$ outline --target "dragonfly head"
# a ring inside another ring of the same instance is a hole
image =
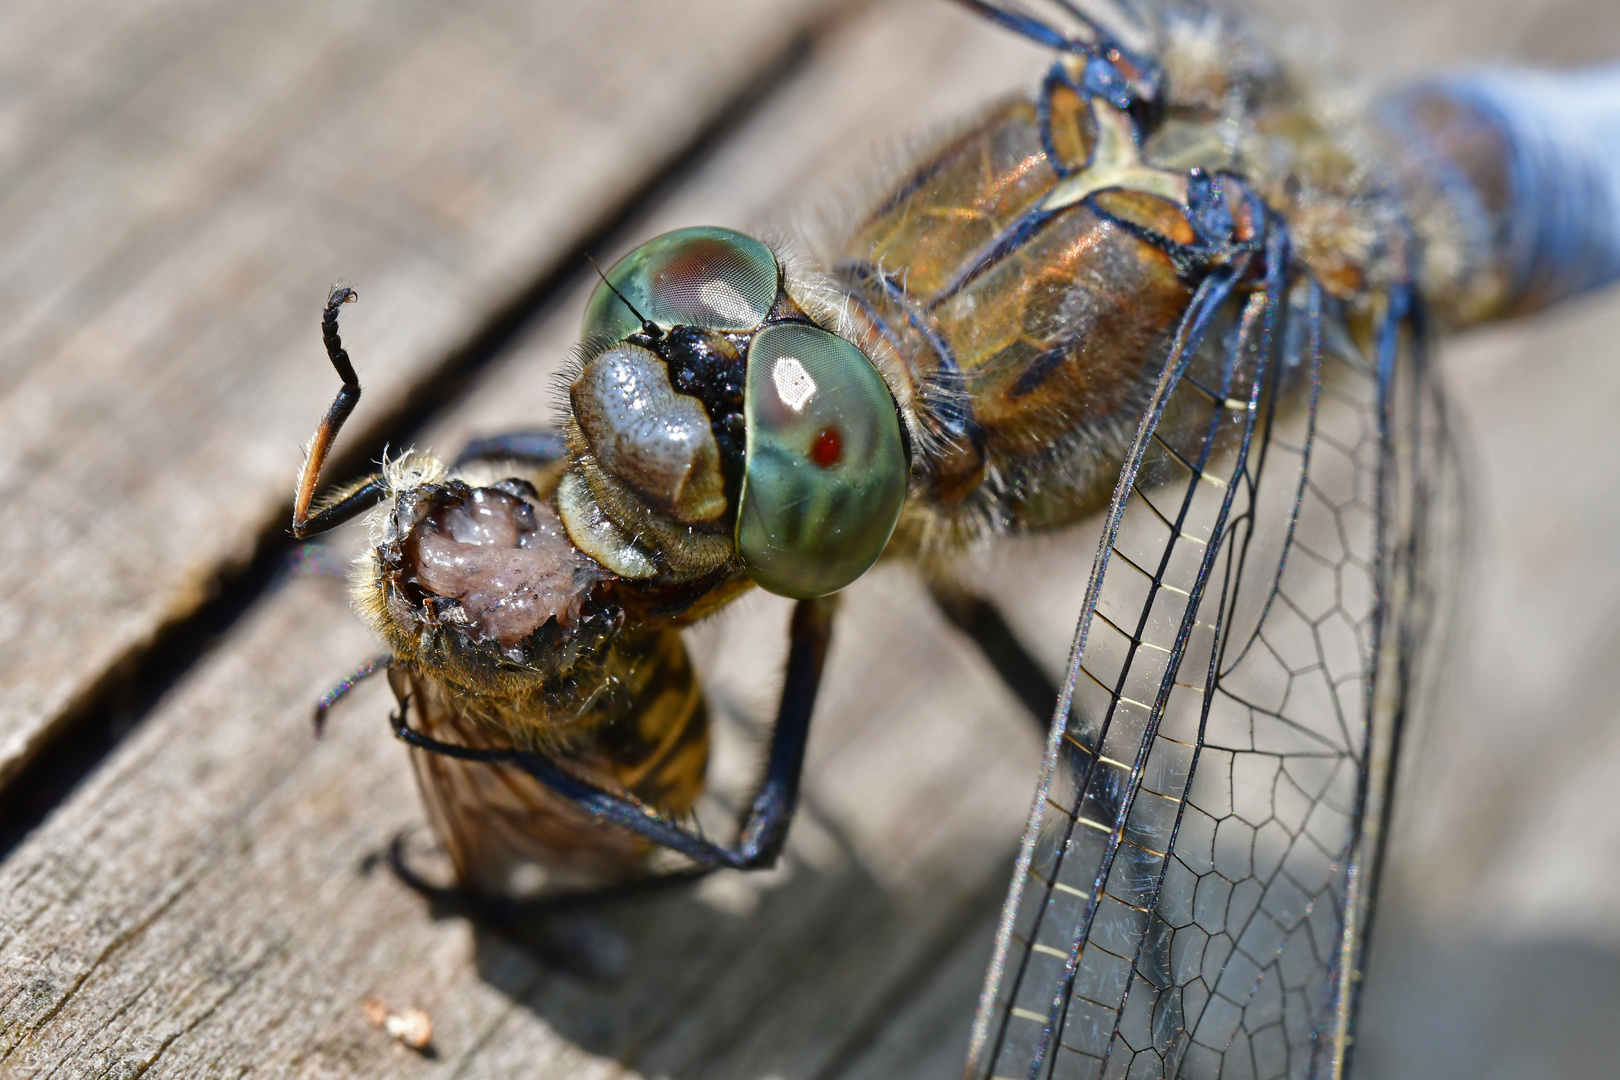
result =
[[[558,511],[572,543],[621,578],[669,581],[704,579],[737,568],[768,591],[794,597],[824,596],[850,584],[880,557],[894,529],[907,489],[910,449],[894,395],[867,354],[810,316],[791,292],[781,263],[766,244],[726,228],[694,227],[663,234],[632,251],[606,272],[588,303],[582,327],[583,366],[569,389],[569,466],[556,491]]]

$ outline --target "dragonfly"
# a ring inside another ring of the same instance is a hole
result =
[[[1097,14],[1065,0],[1036,4],[958,2],[1052,52],[1032,94],[1003,104],[931,151],[858,225],[825,273],[805,274],[755,238],[699,225],[651,239],[608,269],[586,305],[565,426],[479,440],[452,463],[415,451],[316,501],[321,465],[361,393],[337,326],[352,289],[332,291],[321,327],[342,387],[319,427],[298,482],[293,530],[303,537],[370,513],[373,546],[354,580],[358,610],[390,647],[322,700],[321,714],[363,676],[386,670],[434,827],[468,896],[502,897],[525,868],[567,897],[773,864],[792,820],[837,594],[881,559],[909,561],[1022,699],[1050,719],[1043,763],[969,1043],[968,1078],[1344,1077],[1350,1070],[1357,1004],[1403,742],[1440,618],[1455,472],[1430,342],[1436,331],[1535,310],[1620,277],[1620,70],[1560,76],[1482,72],[1407,88],[1358,121],[1335,121],[1236,18],[1191,2],[1144,0]],[[796,599],[783,690],[762,778],[728,842],[696,826],[708,749],[707,709],[680,632],[755,587]],[[992,603],[950,572],[953,559],[1008,534],[1056,530],[1097,514],[1103,523],[1063,680],[1051,686]]]

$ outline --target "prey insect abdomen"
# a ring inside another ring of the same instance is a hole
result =
[[[593,675],[598,690],[582,713],[559,709],[536,697],[508,702],[472,699],[421,670],[401,667],[390,673],[394,689],[420,733],[441,742],[487,750],[533,741],[569,773],[677,817],[689,812],[703,790],[708,753],[708,714],[678,630],[665,630],[621,636]],[[629,831],[601,821],[514,764],[464,761],[414,748],[411,756],[434,829],[446,846],[458,881],[489,895],[523,894],[537,887],[595,887],[629,879],[641,872],[651,844]]]

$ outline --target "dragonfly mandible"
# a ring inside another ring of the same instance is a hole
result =
[[[1023,699],[1051,713],[1045,759],[972,1037],[970,1077],[1329,1077],[1344,1076],[1405,722],[1433,620],[1450,475],[1445,403],[1428,355],[1432,332],[1541,307],[1620,275],[1620,140],[1620,76],[1476,76],[1409,89],[1360,122],[1334,122],[1236,20],[1198,5],[1145,1],[1102,20],[1063,0],[1036,8],[960,0],[1054,55],[1036,87],[935,148],[862,222],[824,274],[803,275],[751,236],[701,225],[652,239],[607,270],[587,306],[565,430],[524,432],[474,443],[453,463],[414,453],[315,503],[321,463],[360,394],[337,324],[350,289],[331,293],[322,328],[343,387],[319,429],[298,485],[294,530],[305,536],[373,509],[373,548],[355,583],[360,612],[388,643],[387,669],[433,823],[467,892],[501,896],[520,868],[540,866],[554,888],[591,890],[771,865],[790,826],[837,593],[881,558],[910,560]],[[692,827],[708,750],[707,709],[679,632],[756,585],[799,601],[765,773],[729,843]],[[1010,533],[1053,530],[1100,512],[1104,521],[1064,680],[1050,688],[991,603],[950,573],[952,558]]]

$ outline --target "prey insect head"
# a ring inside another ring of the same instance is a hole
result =
[[[479,477],[476,466],[445,478],[432,460],[409,456],[389,466],[395,502],[377,526],[376,545],[359,592],[370,620],[401,653],[466,686],[489,686],[535,674],[548,678],[568,671],[578,659],[595,655],[622,623],[623,612],[610,596],[610,575],[571,544],[551,504],[528,479],[510,476],[517,463],[502,463],[499,479]],[[534,471],[534,479],[545,484],[544,469]]]
[[[360,385],[337,329],[340,306],[356,299],[352,288],[333,288],[321,322],[328,357],[343,384],[311,442],[295,493],[293,533],[301,538],[329,530],[384,503],[373,516],[371,552],[357,566],[354,591],[358,611],[389,644],[394,664],[430,670],[461,691],[520,694],[567,675],[580,661],[597,658],[623,624],[624,611],[612,594],[612,575],[570,543],[551,496],[566,463],[566,446],[555,436],[532,432],[473,445],[452,470],[429,453],[410,452],[385,462],[382,471],[345,485],[317,502],[314,497],[323,464],[343,424],[360,398]]]
[[[570,389],[570,466],[558,489],[558,509],[572,541],[620,577],[693,579],[737,568],[768,591],[801,598],[836,592],[858,578],[883,553],[907,492],[907,444],[893,394],[865,353],[812,319],[791,295],[779,261],[763,243],[731,230],[699,226],[664,234],[634,250],[609,269],[587,305],[582,330],[587,362]]]

